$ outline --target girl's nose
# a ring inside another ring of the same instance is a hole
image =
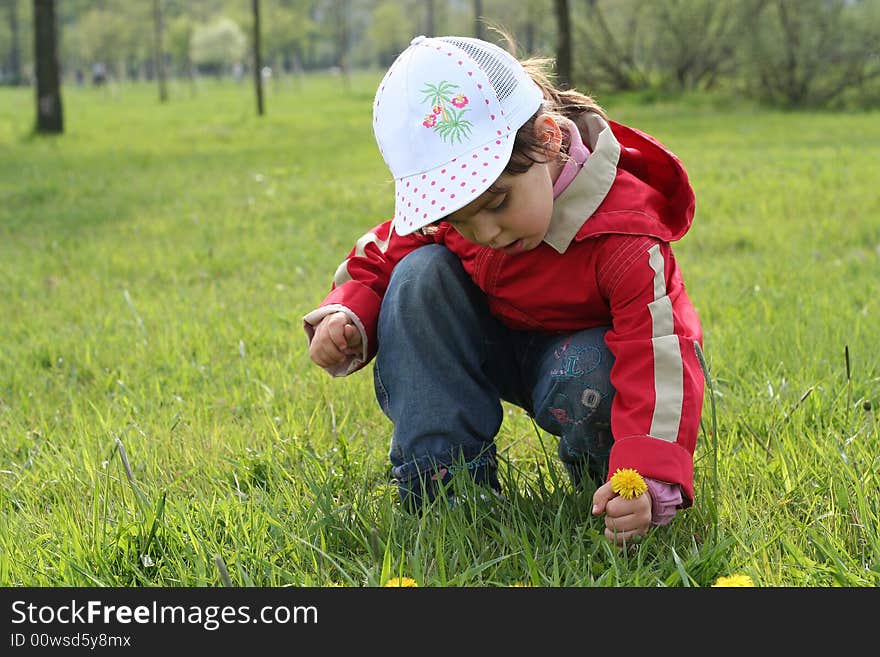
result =
[[[473,226],[474,239],[478,243],[485,246],[490,246],[495,238],[500,234],[501,230],[499,226],[489,219],[485,219],[476,221]]]

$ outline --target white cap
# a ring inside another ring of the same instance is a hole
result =
[[[406,235],[447,215],[477,198],[502,174],[511,156],[516,132],[539,108],[544,98],[541,90],[513,55],[495,45],[478,39],[452,36],[429,38],[419,36],[399,55],[386,74],[375,95],[373,110],[374,130],[379,149],[395,180],[394,230],[401,235]]]

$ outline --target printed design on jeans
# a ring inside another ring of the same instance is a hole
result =
[[[601,353],[596,347],[586,346],[588,347],[572,346],[568,340],[553,353],[558,365],[551,370],[551,375],[555,377],[568,378],[578,378],[595,370],[601,362]]]
[[[457,472],[466,470],[472,472],[482,467],[490,466],[494,467],[494,459],[490,456],[484,455],[467,462],[441,467],[436,473],[431,476],[431,480],[435,481],[442,480],[448,475],[453,477]]]
[[[554,417],[561,427],[578,427],[586,423],[594,414],[596,407],[591,408],[584,405],[586,412],[579,412],[567,395],[560,393],[555,396],[553,405],[549,409],[549,413]]]
[[[554,404],[548,410],[561,427],[577,427],[584,424],[594,416],[602,400],[601,392],[591,388],[585,388],[580,397],[582,408],[587,410],[579,412],[576,406],[565,394],[559,393],[554,398]]]
[[[565,425],[570,423],[571,421],[566,410],[563,408],[550,408],[549,411],[557,421],[561,425]]]
[[[602,396],[600,392],[590,388],[585,388],[581,397],[581,401],[583,406],[592,410],[596,409],[602,400]]]
[[[423,98],[422,103],[430,107],[430,113],[423,118],[422,124],[425,128],[432,129],[440,136],[443,141],[456,142],[469,138],[473,125],[470,121],[464,118],[465,114],[471,110],[467,108],[470,99],[462,93],[456,93],[460,86],[444,80],[436,84],[427,83],[421,91]]]

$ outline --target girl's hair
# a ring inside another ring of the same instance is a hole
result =
[[[592,112],[607,120],[605,112],[593,98],[574,89],[560,89],[554,83],[551,71],[555,62],[553,58],[530,57],[519,62],[543,92],[544,102],[537,112],[519,128],[515,136],[512,155],[504,171],[511,174],[518,174],[527,172],[532,164],[548,161],[540,158],[543,153],[551,157],[546,145],[535,136],[534,126],[537,119],[542,116],[549,115],[559,124],[563,118],[573,120],[585,112]],[[515,41],[509,32],[497,26],[489,26],[492,30],[500,34],[506,43],[508,51],[515,55],[517,49]],[[562,157],[567,157],[568,140],[563,131]]]

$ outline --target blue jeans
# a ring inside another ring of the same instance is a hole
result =
[[[610,412],[614,391],[609,379],[613,357],[603,339],[608,326],[567,333],[551,333],[511,330],[490,314],[484,293],[471,281],[457,257],[441,245],[428,245],[411,252],[395,267],[381,307],[378,328],[378,351],[374,366],[374,384],[379,405],[394,425],[389,458],[401,498],[408,508],[416,509],[446,488],[455,472],[466,470],[475,482],[500,490],[494,439],[502,423],[502,399],[525,409],[542,429],[559,437],[558,454],[575,484],[579,484],[585,472],[597,481],[604,481],[611,445]]]

